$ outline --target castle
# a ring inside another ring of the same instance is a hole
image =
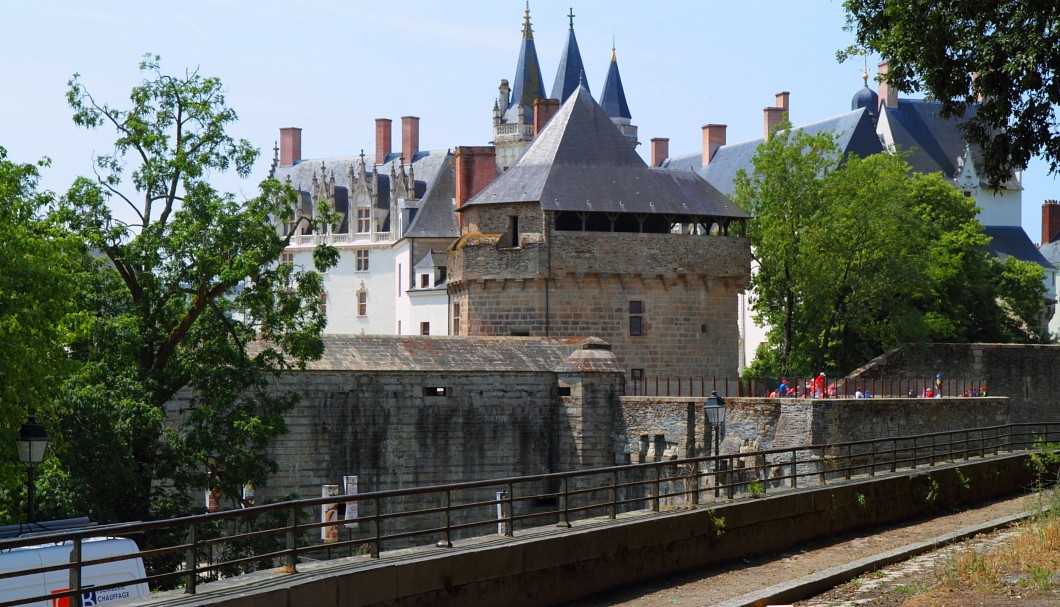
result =
[[[340,249],[341,262],[324,277],[329,334],[598,337],[611,344],[633,382],[652,375],[735,376],[738,362],[737,294],[747,286],[751,254],[745,232],[747,215],[696,173],[648,167],[635,151],[637,133],[624,94],[614,51],[599,103],[590,95],[572,21],[551,98],[546,98],[527,7],[513,87],[504,79],[494,105],[492,146],[461,146],[452,151],[419,151],[419,118],[402,117],[402,151],[391,150],[391,120],[376,119],[376,156],[302,160],[300,129],[283,128],[270,176],[290,182],[301,194],[302,213],[313,213],[316,201],[326,201],[341,217],[325,234],[288,224],[276,226],[283,236],[296,229],[284,261],[306,264],[314,245],[326,241]]]

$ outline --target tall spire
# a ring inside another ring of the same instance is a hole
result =
[[[626,100],[617,63],[615,50],[613,46],[609,70],[604,85],[604,89],[601,95],[600,104],[605,111],[612,119],[617,118],[631,119],[631,115]]]
[[[567,42],[562,55],[551,94],[551,98],[558,99],[563,102],[576,90],[580,83],[584,82],[584,67],[575,35],[573,25],[573,9],[569,10],[568,16],[570,23]]]
[[[525,117],[523,121],[532,121],[534,100],[546,98],[530,20],[529,2],[527,1],[524,17],[522,40],[515,77],[513,82],[511,102],[504,115],[504,122],[509,123],[518,122],[520,107]]]

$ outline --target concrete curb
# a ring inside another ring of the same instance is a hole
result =
[[[883,553],[824,570],[818,573],[768,587],[719,604],[715,607],[765,607],[771,605],[785,605],[821,594],[860,575],[891,565],[982,533],[987,533],[1035,516],[1031,511],[995,519],[922,542],[908,545]]]

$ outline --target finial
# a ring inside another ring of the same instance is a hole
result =
[[[580,82],[580,86],[585,86],[586,84],[585,73],[583,68],[579,73]]]
[[[863,76],[862,74],[864,84],[867,88],[868,75],[867,60],[867,53],[865,48],[861,48],[859,51],[863,58]]]
[[[569,10],[569,14],[568,15],[570,23],[570,29],[573,29],[573,19],[575,16],[574,12],[573,14],[573,9],[572,6]]]
[[[533,40],[532,29],[530,19],[529,0],[527,0],[524,15],[523,40]]]
[[[611,61],[614,62],[616,61],[616,56],[615,47],[616,49],[615,40],[615,35],[613,32],[612,41],[612,50]]]

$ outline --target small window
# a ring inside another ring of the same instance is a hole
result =
[[[430,335],[430,322],[420,322],[420,335]]]
[[[558,395],[561,397],[567,397],[571,396],[571,388],[568,386],[560,386],[558,389]]]
[[[319,298],[320,302],[320,311],[321,315],[326,316],[327,314],[327,295],[326,291],[322,291]]]
[[[430,274],[420,274],[420,288],[430,288]]]
[[[447,396],[447,387],[423,387],[423,396],[427,397],[430,396]]]
[[[357,216],[356,229],[357,233],[366,233],[370,232],[370,216],[371,210],[367,208],[357,208]]]
[[[631,300],[629,303],[629,336],[640,336],[644,335],[643,318],[644,308],[643,301],[637,300]]]
[[[972,192],[969,190],[964,190],[963,193],[965,197],[972,197]]]
[[[518,216],[509,216],[509,232],[511,236],[511,246],[518,248],[520,245],[519,218]]]
[[[402,265],[398,264],[397,268],[396,281],[397,292],[396,294],[397,298],[400,298],[402,293]]]
[[[630,376],[633,389],[633,396],[645,395],[645,391],[644,387],[645,371],[643,368],[632,368],[630,371]]]
[[[369,271],[369,251],[366,249],[357,249],[355,252],[356,265],[355,266],[356,271],[361,272],[365,272]]]
[[[453,303],[453,316],[452,321],[453,335],[460,335],[460,312],[461,308],[459,303]]]
[[[294,253],[282,253],[280,262],[284,264],[293,264],[294,260]]]
[[[358,291],[357,294],[357,317],[365,317],[367,314],[367,293],[364,291]]]

